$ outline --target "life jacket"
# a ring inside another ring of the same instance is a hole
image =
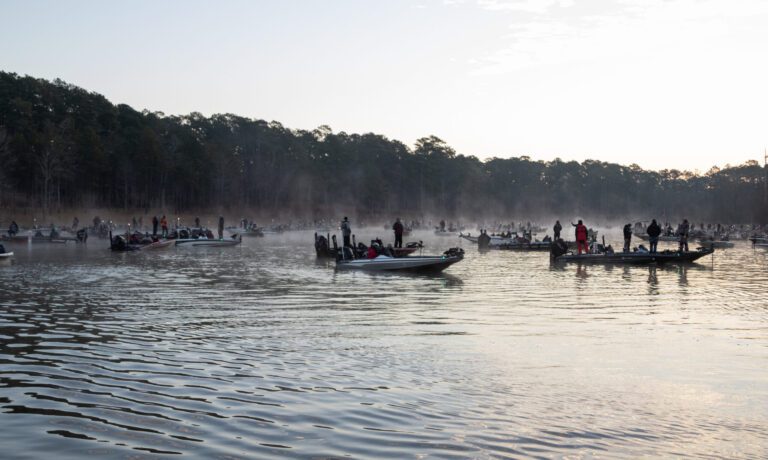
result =
[[[577,241],[586,241],[587,239],[587,227],[582,224],[580,224],[576,226],[576,237]]]

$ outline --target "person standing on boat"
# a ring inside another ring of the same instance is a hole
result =
[[[395,224],[394,222],[393,228],[395,236],[395,243],[394,248],[402,248],[404,227],[401,222],[400,218],[397,218]]]
[[[75,231],[76,231],[79,224],[79,219],[76,217],[74,217],[72,225],[72,230]]]
[[[575,235],[577,244],[578,254],[581,255],[582,253],[582,247],[585,253],[589,252],[587,241],[587,229],[582,220],[578,220],[578,223],[576,224],[571,223],[571,225],[575,227]]]
[[[683,222],[678,229],[679,239],[679,251],[681,252],[685,251],[689,251],[688,242],[689,230],[690,228],[687,219],[684,219]]]
[[[220,240],[223,239],[224,231],[224,217],[220,215],[218,223],[218,237]]]
[[[659,235],[661,234],[661,228],[654,218],[652,219],[651,224],[647,227],[646,231],[649,238],[650,250],[651,253],[657,253],[657,247],[659,239]]]
[[[160,224],[162,232],[162,237],[167,239],[168,235],[168,224],[167,219],[165,215],[162,215],[161,219],[160,220]]]
[[[343,247],[351,247],[351,226],[347,216],[345,216],[341,222],[340,227],[342,232],[343,240]]]
[[[553,228],[554,236],[554,240],[556,240],[560,239],[560,234],[562,229],[562,225],[560,224],[559,220],[557,220]]]
[[[159,221],[156,215],[152,217],[153,236],[156,236],[157,234],[158,229]]]
[[[195,217],[195,228],[200,228],[200,219],[199,217]]]
[[[632,227],[630,223],[628,223],[624,226],[623,230],[624,242],[624,249],[623,247],[624,252],[629,252],[630,250],[631,241],[632,235]]]

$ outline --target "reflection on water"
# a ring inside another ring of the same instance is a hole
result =
[[[329,456],[380,457],[658,456],[764,457],[768,443],[765,427],[768,422],[768,312],[764,294],[768,256],[745,243],[692,266],[589,266],[550,264],[547,254],[494,251],[482,254],[468,247],[465,261],[436,276],[404,276],[335,271],[332,263],[314,260],[310,233],[249,240],[240,248],[184,248],[148,253],[111,254],[89,241],[88,247],[14,247],[16,261],[0,266],[0,440],[11,457],[43,458],[52,451],[60,458],[190,455],[201,457]],[[455,242],[421,236],[436,253]]]

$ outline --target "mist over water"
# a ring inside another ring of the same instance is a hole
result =
[[[332,262],[317,261],[310,231],[247,240],[238,248],[173,248],[152,253],[110,253],[106,242],[91,238],[86,245],[36,246],[14,245],[15,260],[0,266],[0,445],[11,458],[80,458],[89,454],[104,458],[152,458],[184,454],[201,458],[322,457],[409,458],[426,455],[445,458],[601,456],[608,457],[668,456],[764,458],[768,449],[768,309],[765,302],[768,253],[741,242],[693,265],[661,267],[551,265],[546,253],[494,251],[482,254],[465,243],[466,259],[437,276],[405,276],[336,271]],[[439,253],[460,241],[418,231],[407,240],[425,240],[425,253]],[[390,234],[378,229],[356,231],[359,241]]]

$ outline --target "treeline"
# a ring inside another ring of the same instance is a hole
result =
[[[459,154],[434,135],[420,139],[411,147],[380,135],[335,133],[325,125],[311,131],[289,129],[277,122],[250,119],[230,114],[171,116],[112,104],[104,97],[58,80],[52,82],[0,71],[0,208],[39,207],[44,211],[84,207],[167,210],[173,212],[204,209],[237,211],[248,210],[264,215],[299,215],[309,219],[327,217],[339,212],[360,216],[429,216],[504,219],[578,215],[614,219],[686,215],[697,220],[766,223],[765,169],[755,162],[698,175],[678,170],[646,171],[636,165],[628,166],[589,160],[584,162],[533,161],[527,157],[484,160]]]

